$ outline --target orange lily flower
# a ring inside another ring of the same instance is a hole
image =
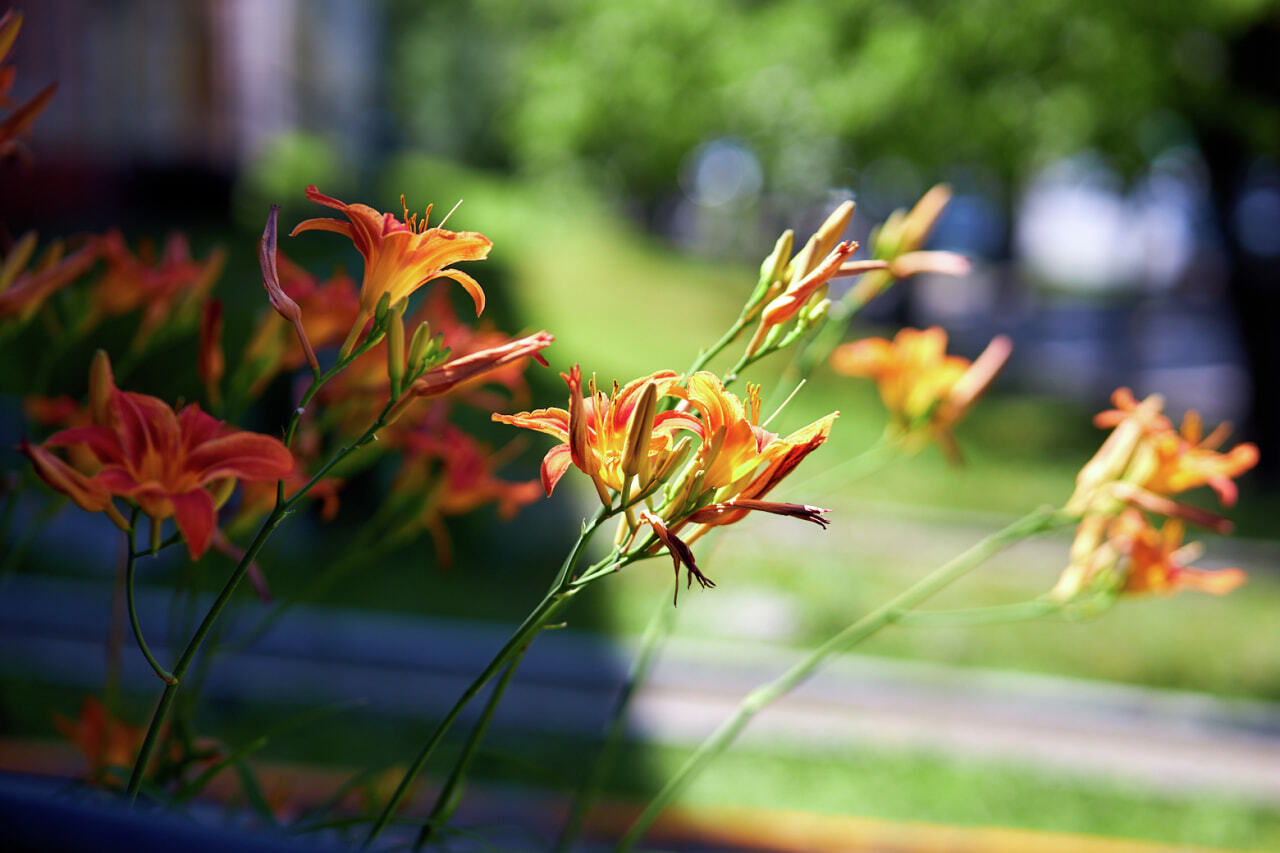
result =
[[[274,480],[285,476],[293,469],[293,458],[283,444],[273,437],[237,430],[204,413],[195,403],[176,413],[166,403],[152,396],[121,391],[115,387],[106,353],[100,351],[91,374],[91,408],[94,424],[60,431],[39,446],[24,442],[21,448],[47,483],[88,511],[105,511],[117,524],[127,527],[111,499],[118,495],[134,501],[156,524],[172,516],[187,543],[191,558],[196,559],[208,548],[216,526],[216,504],[211,490],[224,489],[237,478],[247,480]],[[76,470],[45,448],[84,445],[102,467],[92,478]]]
[[[54,715],[54,725],[63,736],[75,746],[88,761],[88,778],[92,780],[103,778],[107,770],[132,767],[145,735],[146,727],[130,725],[110,714],[103,702],[95,696],[88,696],[83,700],[77,719],[70,719],[59,714]]]
[[[106,317],[120,316],[141,309],[142,318],[132,346],[139,349],[165,324],[193,319],[220,275],[225,261],[225,250],[216,247],[202,262],[192,258],[187,237],[177,232],[167,238],[162,255],[157,258],[155,248],[148,240],[141,243],[136,253],[130,250],[120,232],[112,231],[99,239],[107,270],[93,287],[93,306],[86,326]]]
[[[313,184],[306,189],[307,199],[341,211],[348,219],[318,218],[302,221],[291,232],[291,236],[310,230],[332,231],[347,236],[364,258],[365,270],[360,292],[360,308],[343,349],[344,353],[351,350],[385,293],[394,305],[437,277],[451,278],[463,286],[473,299],[477,316],[483,311],[486,296],[479,284],[467,273],[448,267],[460,261],[482,260],[488,256],[492,242],[479,232],[456,232],[428,226],[429,206],[421,221],[404,209],[404,221],[363,204],[347,204],[321,193]]]
[[[0,157],[7,157],[19,150],[17,137],[29,132],[34,121],[50,101],[57,88],[57,83],[51,83],[29,100],[0,121]],[[23,14],[11,9],[0,16],[0,60],[4,59],[15,41],[22,24]],[[17,78],[15,66],[0,67],[0,106],[14,106],[16,102],[7,96]]]
[[[495,453],[455,426],[445,423],[438,427],[418,428],[401,434],[399,444],[405,449],[405,461],[392,487],[392,493],[420,502],[420,507],[409,529],[425,528],[433,540],[439,565],[448,566],[452,560],[450,537],[444,523],[445,518],[469,513],[487,504],[496,504],[499,519],[512,519],[522,507],[534,502],[542,495],[542,488],[537,481],[512,482],[500,479],[494,472],[501,466],[505,452]]]
[[[25,322],[38,311],[48,297],[72,282],[90,269],[99,257],[101,247],[95,239],[77,251],[64,257],[62,244],[58,241],[50,245],[30,271],[24,271],[34,252],[36,245],[36,234],[29,231],[16,241],[0,265],[0,320],[16,317],[21,322]]]
[[[1134,461],[1134,472],[1138,486],[1161,495],[1177,494],[1206,484],[1217,493],[1222,504],[1227,507],[1233,506],[1239,493],[1233,480],[1257,464],[1259,451],[1253,443],[1241,443],[1225,453],[1217,451],[1230,433],[1230,424],[1221,424],[1206,437],[1203,432],[1203,424],[1197,411],[1186,412],[1180,430],[1175,430],[1164,417],[1145,420],[1145,441],[1141,444],[1148,456]],[[1095,423],[1101,427],[1115,427],[1139,412],[1139,405],[1128,388],[1120,388],[1112,395],[1115,408],[1095,416]]]
[[[831,366],[839,374],[874,379],[893,424],[902,433],[909,434],[922,427],[937,440],[953,461],[959,459],[959,451],[950,430],[962,420],[978,397],[989,385],[1011,353],[1012,345],[1006,336],[997,336],[974,362],[945,352],[948,335],[939,326],[923,330],[908,328],[901,329],[892,342],[882,338],[871,338],[840,345],[831,355]]]
[[[1246,582],[1246,573],[1237,568],[1209,571],[1185,565],[1198,554],[1198,545],[1182,545],[1185,528],[1180,520],[1170,519],[1158,530],[1137,510],[1128,510],[1116,521],[1110,535],[1128,557],[1128,568],[1122,591],[1128,593],[1171,594],[1189,588],[1221,596]]]
[[[621,491],[626,481],[644,466],[650,476],[640,487],[645,487],[676,464],[682,452],[676,438],[682,429],[702,435],[702,425],[694,418],[678,411],[656,412],[656,401],[666,396],[682,396],[678,388],[680,377],[672,371],[661,371],[635,380],[607,395],[597,390],[592,380],[587,398],[583,396],[580,367],[575,365],[570,372],[560,374],[570,390],[569,409],[549,408],[509,415],[493,414],[494,421],[547,433],[562,442],[547,453],[542,463],[541,479],[548,497],[571,464],[591,477],[603,502],[610,503],[608,489]],[[646,434],[631,438],[634,423],[641,427],[646,420],[651,425]],[[639,459],[628,460],[629,439],[632,447],[638,449]]]

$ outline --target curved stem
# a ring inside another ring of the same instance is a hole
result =
[[[596,794],[615,763],[623,732],[626,713],[636,689],[646,681],[656,661],[658,649],[671,632],[675,621],[676,609],[668,603],[671,594],[660,598],[642,637],[640,648],[634,658],[622,688],[612,707],[603,745],[577,792],[570,811],[555,847],[556,853],[568,853],[579,835]]]
[[[1029,601],[995,606],[933,611],[903,610],[895,614],[893,621],[904,626],[915,627],[957,627],[1020,622],[1052,615],[1063,609],[1063,604],[1045,599],[1034,599]]]
[[[438,794],[434,805],[419,833],[412,849],[421,850],[430,840],[436,829],[442,827],[452,815],[458,804],[458,792],[478,748],[484,737],[490,722],[529,645],[525,644],[514,656],[495,685],[478,721],[472,731],[445,784]]]
[[[125,571],[125,585],[128,614],[135,639],[144,657],[155,673],[168,685],[176,685],[177,679],[162,666],[152,653],[144,637],[137,614],[134,587],[135,570],[138,554],[136,550],[136,528],[140,510],[136,506],[130,520],[130,526],[126,534],[128,548]]]
[[[633,849],[656,819],[706,765],[730,745],[757,712],[793,689],[809,677],[831,656],[844,652],[898,619],[903,611],[912,609],[1004,548],[1031,535],[1073,522],[1075,518],[1050,507],[1044,507],[1030,513],[999,531],[988,536],[887,602],[836,634],[776,679],[755,689],[741,702],[736,711],[705,739],[675,774],[656,795],[620,841],[616,849],[619,853]]]
[[[429,758],[463,710],[493,676],[515,657],[543,626],[579,589],[570,585],[571,573],[589,540],[612,513],[601,507],[589,523],[584,523],[580,535],[562,564],[546,595],[517,628],[490,662],[462,693],[434,730],[413,761],[371,828],[362,846],[365,850],[376,840],[408,793],[410,786]]]

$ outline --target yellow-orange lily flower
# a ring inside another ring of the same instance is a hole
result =
[[[484,310],[485,292],[471,276],[449,266],[460,261],[482,260],[488,256],[492,242],[479,232],[456,232],[428,225],[429,206],[421,221],[405,209],[403,222],[390,212],[382,213],[364,204],[347,204],[320,192],[313,184],[305,190],[308,199],[341,211],[349,221],[327,218],[307,219],[293,228],[291,236],[310,230],[332,231],[347,236],[364,258],[365,268],[360,293],[360,308],[343,350],[349,352],[385,294],[394,305],[428,282],[439,277],[451,278],[463,286],[473,299],[477,316]]]
[[[875,379],[882,400],[896,428],[907,434],[922,427],[938,441],[951,458],[958,459],[958,450],[950,431],[962,420],[978,397],[990,384],[1011,353],[1012,345],[1006,336],[996,336],[974,363],[960,356],[946,354],[947,334],[940,326],[922,330],[908,328],[901,329],[892,342],[882,338],[871,338],[841,345],[831,355],[831,366],[838,374]]]
[[[548,497],[571,464],[592,478],[604,502],[609,503],[607,489],[622,491],[625,482],[637,471],[629,470],[627,450],[634,420],[652,418],[649,434],[631,440],[632,448],[639,442],[643,461],[652,481],[668,471],[680,454],[678,436],[683,429],[702,435],[702,425],[690,415],[674,411],[645,413],[641,403],[652,396],[652,408],[661,397],[678,395],[680,377],[672,371],[662,371],[634,380],[608,396],[591,385],[589,396],[583,396],[580,367],[575,365],[568,374],[561,374],[570,391],[569,409],[549,408],[509,415],[493,414],[494,421],[547,433],[562,442],[547,453],[542,463],[541,478]]]
[[[1237,568],[1210,571],[1191,567],[1185,564],[1195,558],[1200,548],[1194,544],[1182,545],[1185,529],[1181,520],[1169,519],[1158,530],[1137,510],[1128,510],[1119,517],[1111,532],[1111,537],[1126,555],[1128,564],[1122,592],[1168,594],[1187,589],[1222,595],[1242,585],[1247,579],[1246,573]]]

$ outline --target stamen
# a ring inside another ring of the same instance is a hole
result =
[[[795,396],[806,383],[808,379],[802,379],[796,387],[763,424],[759,425],[766,428],[772,421]],[[759,398],[755,400],[756,416],[758,417]]]
[[[463,200],[460,198],[436,227],[443,227],[444,225],[452,215],[460,206]]]

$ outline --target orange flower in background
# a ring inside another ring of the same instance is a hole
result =
[[[905,434],[922,428],[938,442],[953,460],[959,459],[959,451],[950,431],[962,420],[978,397],[990,384],[1011,353],[1012,345],[1006,336],[997,336],[974,362],[958,356],[946,354],[947,334],[942,328],[934,327],[922,331],[910,328],[901,329],[892,342],[882,338],[871,338],[840,345],[831,355],[831,366],[837,373],[874,380],[894,426]]]
[[[51,100],[57,88],[57,83],[51,83],[21,106],[8,95],[16,79],[16,68],[10,65],[0,67],[0,107],[17,107],[9,115],[0,120],[0,157],[7,157],[19,151],[18,137],[29,132],[34,121]],[[23,13],[10,9],[0,16],[0,62],[5,58],[15,42],[23,20]]]
[[[1114,523],[1110,536],[1127,558],[1127,570],[1122,588],[1124,593],[1150,593],[1170,595],[1182,590],[1196,590],[1217,595],[1226,594],[1246,582],[1246,573],[1237,568],[1209,571],[1185,565],[1199,554],[1198,545],[1182,545],[1185,528],[1181,521],[1173,519],[1167,521],[1157,530],[1137,509],[1131,509],[1123,513]]]
[[[539,481],[509,481],[498,478],[495,472],[503,464],[505,452],[495,453],[453,425],[445,423],[437,427],[422,427],[402,433],[397,443],[405,450],[405,460],[392,487],[392,493],[420,503],[412,526],[425,528],[433,539],[439,565],[446,566],[452,562],[452,551],[449,534],[443,522],[445,518],[469,513],[487,504],[496,504],[499,519],[510,520],[523,507],[538,500],[543,495]]]
[[[141,309],[142,319],[132,345],[135,349],[144,346],[153,334],[168,324],[193,321],[222,271],[225,260],[225,251],[216,247],[203,261],[192,258],[188,240],[183,234],[173,233],[166,240],[163,253],[157,256],[154,245],[148,241],[141,242],[136,253],[130,250],[121,232],[111,231],[100,239],[102,255],[107,265],[106,271],[94,285],[92,293],[93,306],[86,327],[105,317],[119,316]]]
[[[293,468],[293,457],[278,439],[238,430],[202,412],[198,405],[190,404],[176,414],[165,402],[151,396],[116,389],[105,352],[98,352],[91,375],[91,408],[94,424],[60,431],[38,446],[24,442],[21,449],[31,459],[39,475],[54,489],[67,495],[82,509],[105,512],[120,526],[127,527],[111,499],[117,496],[133,500],[156,524],[172,516],[187,543],[192,559],[200,557],[208,547],[216,526],[216,504],[211,489],[226,494],[235,480],[273,480],[286,476]],[[92,453],[102,468],[90,478],[68,465],[46,448],[83,445]]]
[[[1146,418],[1144,424],[1145,440],[1141,444],[1148,456],[1134,461],[1133,481],[1141,487],[1161,495],[1173,495],[1204,485],[1214,489],[1224,507],[1234,506],[1238,490],[1232,480],[1257,465],[1259,451],[1253,443],[1241,443],[1225,453],[1218,451],[1231,431],[1230,424],[1222,423],[1206,437],[1199,413],[1193,410],[1185,413],[1180,430],[1175,430],[1164,416]],[[1140,412],[1139,405],[1128,388],[1120,388],[1112,395],[1115,408],[1095,416],[1095,424],[1101,427],[1115,427]]]
[[[331,231],[349,237],[364,259],[365,267],[360,293],[360,308],[343,348],[344,353],[350,351],[385,293],[394,305],[434,278],[445,277],[458,281],[472,297],[478,316],[485,306],[485,292],[471,276],[449,265],[463,261],[482,260],[488,256],[492,242],[479,232],[456,232],[428,225],[429,208],[420,221],[405,208],[403,222],[390,212],[382,213],[364,204],[347,204],[321,193],[313,184],[305,190],[308,199],[341,211],[348,219],[319,218],[306,220],[294,227],[290,236],[309,230]]]
[[[1214,489],[1224,505],[1233,505],[1237,492],[1233,479],[1254,466],[1259,458],[1255,445],[1245,443],[1224,454],[1218,451],[1230,429],[1224,424],[1205,437],[1198,413],[1188,412],[1179,431],[1162,412],[1164,400],[1157,394],[1138,401],[1128,388],[1119,388],[1111,398],[1116,408],[1102,412],[1094,420],[1098,426],[1113,429],[1098,452],[1082,469],[1066,509],[1081,516],[1067,566],[1051,595],[1064,601],[1096,587],[1123,571],[1125,592],[1171,592],[1188,587],[1221,594],[1244,582],[1243,571],[1206,572],[1186,566],[1190,549],[1180,548],[1185,520],[1222,533],[1230,532],[1231,522],[1216,514],[1168,497],[1205,484]],[[1152,527],[1143,511],[1169,519],[1159,531]]]
[[[633,381],[609,395],[599,392],[592,381],[588,397],[583,395],[580,366],[575,365],[568,374],[560,374],[570,390],[569,409],[549,408],[509,415],[493,414],[494,421],[542,432],[563,442],[547,452],[542,464],[541,479],[547,495],[551,495],[557,483],[572,464],[592,478],[603,501],[608,502],[607,489],[621,491],[626,480],[640,470],[626,464],[629,438],[634,421],[641,425],[637,432],[646,432],[631,441],[633,446],[638,445],[648,471],[656,479],[678,460],[677,437],[681,430],[689,430],[701,435],[702,425],[690,415],[673,411],[656,413],[656,401],[665,396],[678,396],[679,376],[671,371],[660,371]],[[650,425],[647,431],[642,429],[646,420]]]
[[[145,727],[130,725],[109,713],[103,702],[95,696],[88,696],[83,700],[77,719],[71,719],[56,713],[53,720],[55,728],[82,753],[88,764],[87,778],[94,780],[104,778],[106,770],[131,768],[137,756],[146,732]]]
[[[26,269],[34,253],[37,239],[34,232],[28,232],[16,241],[0,264],[0,319],[17,318],[21,323],[29,320],[52,294],[69,284],[89,270],[100,256],[100,244],[93,239],[74,253],[64,256],[63,244],[59,242],[52,243],[30,270]]]

